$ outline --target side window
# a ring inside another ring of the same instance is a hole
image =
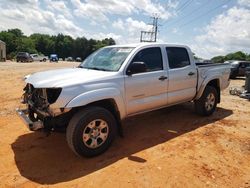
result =
[[[249,67],[250,67],[250,63],[246,62],[242,62],[240,65],[240,67],[244,68]]]
[[[166,47],[166,51],[167,51],[169,65],[170,69],[179,68],[181,68],[190,65],[190,61],[188,53],[186,49],[185,48],[177,47]]]
[[[241,68],[245,68],[245,63],[241,62],[240,61],[239,67]]]
[[[144,62],[146,64],[147,72],[162,70],[163,70],[163,66],[161,50],[159,47],[154,47],[150,48],[147,48],[140,51],[136,54],[132,61],[133,62]]]

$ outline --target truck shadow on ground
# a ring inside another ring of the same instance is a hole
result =
[[[19,136],[16,141],[12,144],[12,148],[15,154],[15,161],[21,175],[30,180],[42,184],[53,184],[73,180],[85,176],[110,165],[111,165],[121,159],[126,158],[134,162],[146,163],[148,159],[143,159],[135,156],[135,153],[168,141],[174,138],[208,124],[225,118],[232,114],[231,110],[220,108],[210,117],[200,117],[193,113],[192,109],[192,105],[188,103],[155,111],[134,117],[131,118],[125,121],[123,125],[124,131],[124,138],[117,137],[111,148],[102,155],[92,158],[82,158],[75,155],[69,148],[66,142],[65,134],[61,133],[54,133],[47,137],[42,133],[37,132]]]
[[[244,77],[238,77],[234,78],[229,78],[232,80],[246,80],[246,78]]]

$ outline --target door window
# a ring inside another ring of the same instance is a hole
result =
[[[190,61],[188,53],[186,49],[185,48],[177,47],[166,47],[166,51],[167,51],[169,65],[170,69],[180,68],[185,67],[190,65]]]
[[[150,48],[147,48],[140,51],[136,54],[132,61],[133,62],[144,62],[146,65],[147,70],[145,71],[148,72],[162,70],[163,70],[163,66],[161,50],[159,47],[154,47]]]

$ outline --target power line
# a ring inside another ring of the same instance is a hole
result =
[[[180,7],[176,9],[176,13],[180,12],[180,11],[185,9],[186,8],[191,4],[193,0],[189,0],[185,1],[183,4],[182,3]],[[163,25],[169,20],[166,20],[166,21],[161,24]]]
[[[193,0],[187,0],[186,2],[181,5],[181,7],[180,7],[175,11],[180,11],[184,9],[190,5]]]
[[[208,0],[205,4],[201,4],[199,7],[184,15],[178,20],[177,20],[173,22],[169,22],[171,23],[167,25],[170,26],[177,24],[175,23],[178,23],[186,18],[186,16],[190,16],[197,12],[199,10],[203,7],[210,3],[212,1]]]
[[[179,27],[183,27],[201,18],[218,9],[219,8],[220,8],[230,2],[232,0],[229,0],[225,3],[223,3],[217,6],[212,9],[211,9],[203,14],[198,15],[198,16],[191,20],[179,26]]]

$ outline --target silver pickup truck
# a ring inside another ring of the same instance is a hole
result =
[[[17,109],[17,112],[31,130],[43,129],[49,131],[62,127],[66,127],[66,136],[69,147],[78,155],[91,157],[99,154],[105,151],[110,145],[116,133],[122,134],[121,122],[127,117],[157,109],[190,101],[193,101],[196,113],[205,116],[211,115],[215,110],[216,106],[220,101],[220,91],[226,88],[229,84],[230,64],[195,64],[194,58],[191,51],[188,47],[181,45],[175,45],[152,43],[139,43],[141,44],[123,45],[118,45],[105,47],[95,52],[88,57],[76,68],[71,68],[34,73],[25,77],[26,86],[24,90],[22,103],[26,104],[27,109]]]

